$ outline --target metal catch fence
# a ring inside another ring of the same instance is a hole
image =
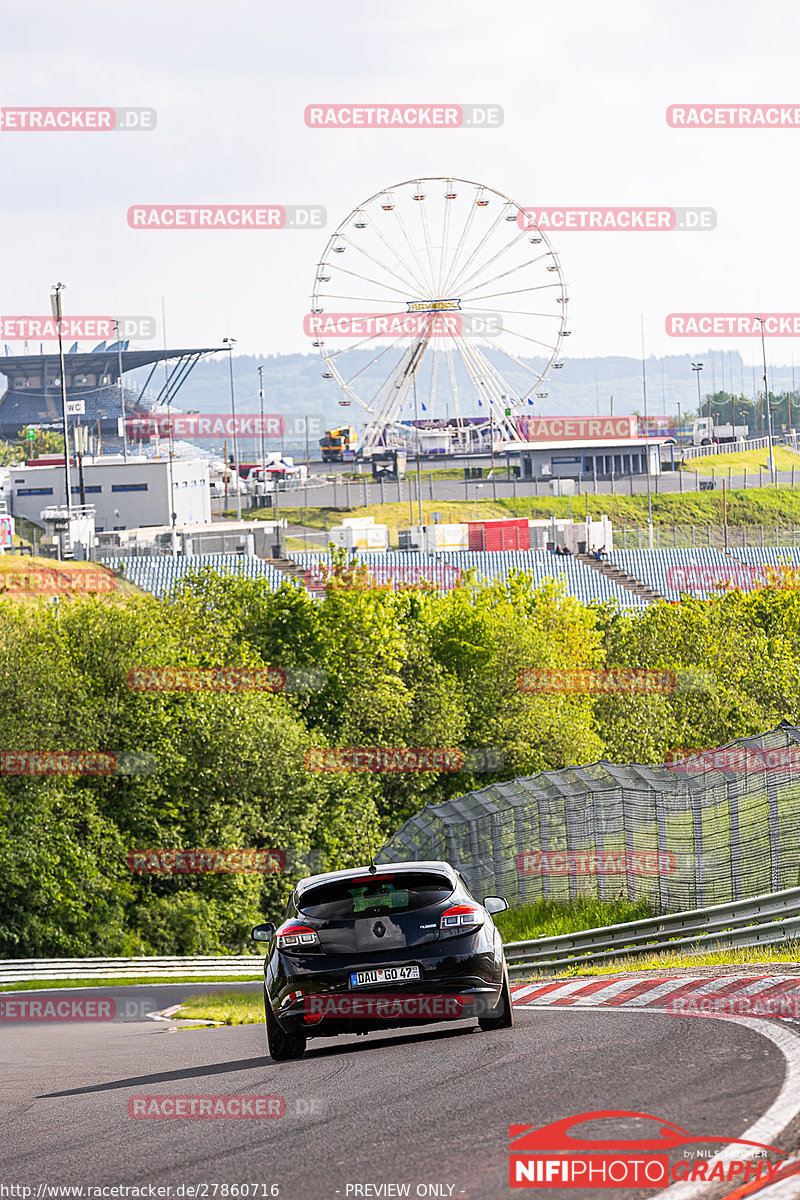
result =
[[[673,912],[746,899],[800,885],[800,728],[784,724],[771,731],[664,765],[617,765],[605,762],[547,772],[503,782],[424,809],[410,818],[381,850],[377,861],[447,860],[460,870],[476,896],[502,895],[514,906],[544,898],[565,901],[580,897],[648,899],[656,912]]]

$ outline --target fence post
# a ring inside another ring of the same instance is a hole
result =
[[[382,477],[379,482],[380,482],[380,486],[381,504],[383,505],[386,503],[385,498],[385,489],[384,480]]]
[[[699,476],[697,468],[695,468],[695,490],[699,492]]]
[[[762,468],[760,464],[759,466],[759,488],[763,487],[762,486]]]
[[[366,474],[363,478],[364,494],[364,506],[367,507],[369,503],[368,494],[368,486]]]
[[[760,544],[761,548],[764,548],[764,528],[763,523],[760,527]]]
[[[708,527],[708,545],[710,548],[712,543],[711,534],[711,525],[709,522]]]
[[[683,489],[682,483],[683,477],[683,470],[679,469],[678,473],[679,481],[679,491],[682,495]]]
[[[744,470],[744,478],[743,485],[745,491],[747,488],[747,467],[745,466],[743,470]]]
[[[677,548],[677,527],[673,525],[673,548]]]

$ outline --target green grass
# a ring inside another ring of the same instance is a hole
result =
[[[634,971],[668,971],[675,968],[692,969],[700,967],[759,965],[773,963],[794,963],[800,965],[800,943],[791,940],[783,947],[741,947],[694,954],[680,951],[667,951],[634,957],[617,958],[601,964],[570,967],[545,976],[549,979],[565,977],[614,975]],[[530,978],[543,978],[546,973],[532,971]]]
[[[259,1023],[264,1021],[264,1005],[262,992],[252,993],[232,991],[190,996],[182,1002],[180,1011],[174,1015],[180,1020],[193,1020],[212,1021],[225,1026]]]
[[[611,901],[601,901],[594,898],[584,897],[566,902],[542,899],[532,904],[510,908],[496,916],[494,920],[505,943],[562,935],[577,931],[649,918],[656,915],[649,901],[645,899],[635,902],[619,899]]]
[[[616,528],[646,528],[648,517],[647,495],[595,494],[591,491],[573,496],[519,496],[515,499],[484,499],[465,501],[422,500],[423,522],[432,524],[432,513],[439,512],[443,523],[480,519],[511,517],[546,518],[583,517],[587,509],[594,519],[607,513]],[[773,527],[800,526],[800,491],[799,487],[731,489],[727,494],[727,517],[729,526]],[[660,527],[721,525],[723,518],[723,491],[719,488],[712,492],[652,493],[653,524]],[[302,524],[319,530],[339,524],[347,516],[373,516],[376,522],[388,524],[393,543],[397,543],[397,530],[410,525],[409,503],[405,501],[349,508],[328,508],[281,509],[281,515],[302,514]],[[248,512],[249,519],[272,520],[274,515],[271,509],[258,509]],[[416,499],[413,504],[414,522],[418,519]],[[233,517],[233,511],[223,515]]]
[[[745,468],[751,478],[758,475],[759,467],[763,469],[764,474],[768,477],[769,466],[768,449],[735,452],[715,455],[705,455],[687,460],[682,469],[692,473],[696,470],[699,474],[709,476],[713,474],[719,479],[727,476],[729,467],[734,475],[742,475]],[[792,467],[800,468],[800,455],[783,446],[774,446],[773,453],[776,469],[782,471],[791,471]]]

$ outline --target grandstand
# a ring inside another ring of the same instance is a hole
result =
[[[614,602],[622,609],[643,609],[652,601],[576,557],[560,557],[546,551],[449,551],[435,556],[406,551],[385,553],[368,551],[355,553],[376,585],[401,589],[429,580],[442,595],[461,585],[467,573],[479,581],[506,580],[514,571],[529,573],[536,588],[549,579],[562,582],[567,594],[585,604]],[[736,550],[727,554],[708,548],[615,551],[609,561],[628,576],[632,588],[641,583],[653,593],[675,603],[686,595],[706,599],[728,586],[748,591],[765,583],[764,567],[788,563],[800,570],[800,548],[776,547]],[[186,573],[206,566],[218,571],[266,581],[272,592],[287,580],[320,596],[331,557],[328,553],[296,553],[277,565],[271,560],[239,554],[109,556],[101,562],[115,570],[123,563],[127,580],[158,597],[165,596]]]
[[[159,598],[163,598],[178,584],[183,576],[208,566],[221,574],[237,575],[249,579],[264,579],[271,590],[275,591],[286,580],[286,576],[269,561],[258,557],[232,554],[211,554],[194,556],[148,555],[105,557],[101,560],[104,565],[115,571],[123,567],[126,580],[143,590]]]
[[[121,374],[148,366],[150,370],[142,386],[137,388],[122,388],[126,417],[145,416],[168,399],[171,403],[200,357],[218,352],[218,348],[187,350],[129,350],[127,342],[109,344],[101,343],[90,353],[77,353],[77,344],[64,355],[66,394],[68,401],[82,400],[86,414],[74,420],[100,434],[109,449],[119,449],[122,443],[117,424],[122,415],[119,383]],[[0,375],[7,376],[9,387],[0,399],[0,439],[15,439],[26,425],[62,430],[62,419],[59,357],[57,353],[46,354],[0,355]],[[152,395],[145,394],[157,368],[169,364],[159,390]]]

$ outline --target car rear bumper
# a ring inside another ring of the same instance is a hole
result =
[[[388,955],[379,966],[405,966],[415,963],[421,967],[421,979],[356,987],[350,987],[350,973],[376,964],[350,959],[333,962],[328,958],[314,970],[308,970],[309,956],[303,960],[303,969],[273,980],[268,1000],[279,1023],[288,1032],[302,1032],[308,1037],[365,1032],[397,1026],[428,1024],[432,1022],[474,1019],[494,1010],[499,1001],[503,983],[503,961],[484,951],[442,955],[440,945],[437,957],[405,954],[395,962]]]

